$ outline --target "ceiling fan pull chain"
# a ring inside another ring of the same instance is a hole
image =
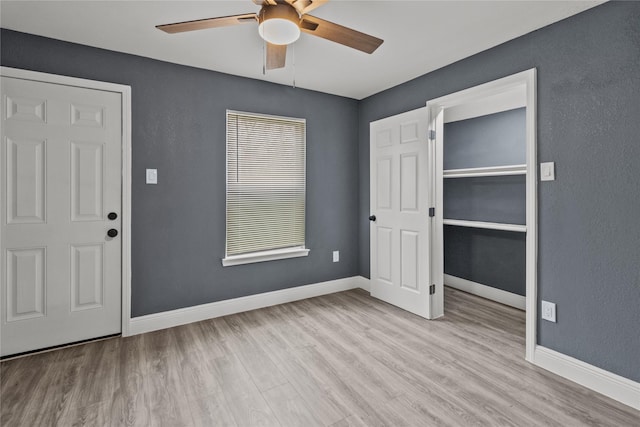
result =
[[[295,55],[295,43],[293,43],[292,46],[292,53],[293,71],[293,87],[295,90],[296,86],[296,80]]]

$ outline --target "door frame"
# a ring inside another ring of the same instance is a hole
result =
[[[526,224],[527,228],[526,241],[526,341],[525,359],[533,363],[536,343],[537,325],[537,257],[538,253],[537,208],[537,131],[536,68],[528,70],[434,99],[427,102],[429,130],[435,132],[435,147],[443,147],[443,129],[444,124],[443,111],[453,107],[472,107],[479,101],[519,89],[524,89],[526,101],[526,163],[527,167],[526,182]],[[442,290],[444,276],[442,251],[437,249],[443,243],[443,207],[441,202],[443,190],[443,180],[442,161],[437,161],[435,167],[435,194],[436,204],[433,236],[432,263],[432,273],[437,289]],[[435,149],[435,155],[442,157],[442,150]],[[444,292],[435,292],[442,296]]]
[[[14,68],[1,66],[0,71],[1,76],[76,87],[117,93],[121,94],[122,106],[122,124],[121,128],[122,134],[122,181],[121,244],[121,336],[130,336],[131,304],[131,87],[126,85],[97,81]]]

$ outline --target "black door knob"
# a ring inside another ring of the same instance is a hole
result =
[[[111,212],[108,214],[108,218],[109,220],[113,220],[117,219],[118,216],[117,213],[113,212]]]
[[[370,217],[369,215],[369,220],[372,221],[376,221],[376,217],[375,215],[371,215]]]
[[[118,231],[115,229],[109,229],[107,233],[108,236],[113,238],[117,236],[118,235]]]

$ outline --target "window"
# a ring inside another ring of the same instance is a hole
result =
[[[227,166],[226,221],[226,255],[222,263],[226,266],[309,255],[305,247],[305,176],[306,154],[306,120],[231,111],[227,111]]]

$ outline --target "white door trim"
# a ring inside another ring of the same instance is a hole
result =
[[[427,105],[429,114],[429,129],[436,131],[436,145],[442,146],[443,111],[450,108],[476,104],[479,101],[490,98],[494,99],[519,88],[524,88],[526,99],[526,163],[527,167],[526,186],[526,222],[527,226],[526,247],[526,349],[525,360],[535,364],[537,304],[537,244],[538,238],[537,225],[537,170],[536,113],[537,109],[536,92],[536,68],[528,70],[467,89],[428,101]],[[441,260],[435,257],[443,257],[439,250],[435,249],[432,252],[434,268],[432,272],[437,289],[442,286],[444,272],[440,270]],[[442,203],[436,203],[434,242],[442,240],[443,218],[443,212]],[[441,163],[437,167],[435,180],[436,194],[442,195],[442,170]]]
[[[121,236],[122,248],[121,252],[122,260],[122,296],[121,311],[122,315],[121,326],[121,336],[130,336],[131,304],[131,87],[124,85],[38,72],[1,66],[0,75],[8,77],[77,87],[119,93],[122,97],[122,189]]]

